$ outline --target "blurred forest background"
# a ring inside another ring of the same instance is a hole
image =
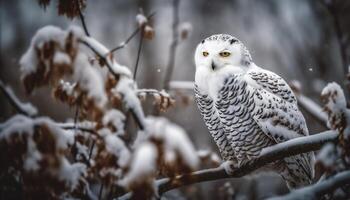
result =
[[[240,39],[249,49],[256,64],[279,74],[288,81],[297,80],[301,83],[303,93],[319,103],[319,94],[327,82],[334,81],[343,85],[344,74],[339,42],[336,31],[339,27],[343,35],[344,43],[348,43],[350,30],[350,0],[336,1],[333,14],[320,0],[223,0],[219,1],[205,0],[181,0],[179,8],[179,14],[180,22],[189,22],[192,27],[191,33],[187,39],[180,42],[176,51],[175,66],[171,80],[188,81],[193,81],[195,70],[193,55],[196,45],[203,39],[213,34],[220,33],[230,34]],[[84,12],[87,25],[92,36],[104,44],[109,48],[113,48],[125,40],[136,27],[135,17],[141,7],[146,14],[156,12],[151,21],[155,30],[155,36],[153,40],[145,40],[140,59],[138,73],[136,78],[139,88],[149,88],[162,89],[162,81],[169,57],[169,48],[172,38],[171,26],[173,21],[173,13],[172,0],[121,0],[105,1],[88,1]],[[32,37],[39,28],[50,24],[65,28],[72,24],[80,25],[79,18],[70,20],[64,17],[58,16],[55,3],[51,3],[44,11],[35,0],[29,1],[13,0],[9,1],[1,1],[0,11],[1,17],[1,32],[0,79],[11,86],[21,99],[30,101],[38,108],[40,113],[49,116],[58,122],[74,117],[74,110],[60,102],[52,99],[48,88],[42,88],[38,90],[31,96],[26,96],[19,75],[19,60],[29,45]],[[260,199],[268,196],[288,192],[281,178],[276,175],[266,174],[266,175],[206,183],[184,188],[193,196],[184,195],[183,198],[213,199],[220,196],[220,190],[226,190],[229,184],[233,186],[235,196],[239,199]],[[189,98],[185,99],[176,97],[176,105],[166,112],[161,114],[166,116],[174,122],[184,127],[197,149],[217,150],[208,132],[193,100],[193,91],[189,90],[185,93]],[[115,54],[116,61],[131,68],[132,72],[138,48],[138,39],[134,38],[127,47]],[[1,93],[0,98],[0,122],[4,121],[13,114],[13,109]],[[324,129],[305,112],[306,119],[311,134]],[[181,197],[179,190],[169,192],[166,196],[172,196]],[[146,114],[152,113],[153,109],[145,110]]]

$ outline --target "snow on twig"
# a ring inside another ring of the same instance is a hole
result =
[[[24,103],[20,101],[13,91],[9,86],[5,86],[5,85],[0,79],[0,89],[7,98],[13,107],[21,114],[32,117],[36,116],[38,113],[37,109],[30,103]]]

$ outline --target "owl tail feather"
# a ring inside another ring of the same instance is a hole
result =
[[[298,156],[293,156],[286,158],[282,161],[279,163],[278,172],[286,182],[289,189],[291,190],[302,187],[308,185],[312,183],[313,175],[310,169],[311,166],[306,166],[306,162],[302,162],[304,161],[302,160],[307,159],[301,155],[296,155]]]

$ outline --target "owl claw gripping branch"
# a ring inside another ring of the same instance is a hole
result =
[[[229,161],[237,160],[237,163],[244,163],[249,160],[258,157],[263,148],[298,137],[309,135],[305,120],[298,108],[296,98],[288,85],[281,77],[270,71],[261,68],[253,63],[250,54],[242,42],[234,37],[224,34],[218,34],[207,38],[198,45],[195,54],[196,73],[195,78],[195,96],[200,112],[209,131],[216,143],[224,160]],[[310,152],[285,158],[267,166],[267,168],[280,174],[286,182],[289,188],[295,188],[310,184],[314,176],[314,154]],[[222,166],[229,166],[228,174],[232,171],[230,161]]]

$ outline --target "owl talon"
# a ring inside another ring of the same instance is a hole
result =
[[[236,163],[233,161],[226,161],[222,163],[221,166],[222,167],[226,170],[225,171],[228,175],[232,175],[234,173],[235,169],[237,169],[238,168],[237,163]]]

